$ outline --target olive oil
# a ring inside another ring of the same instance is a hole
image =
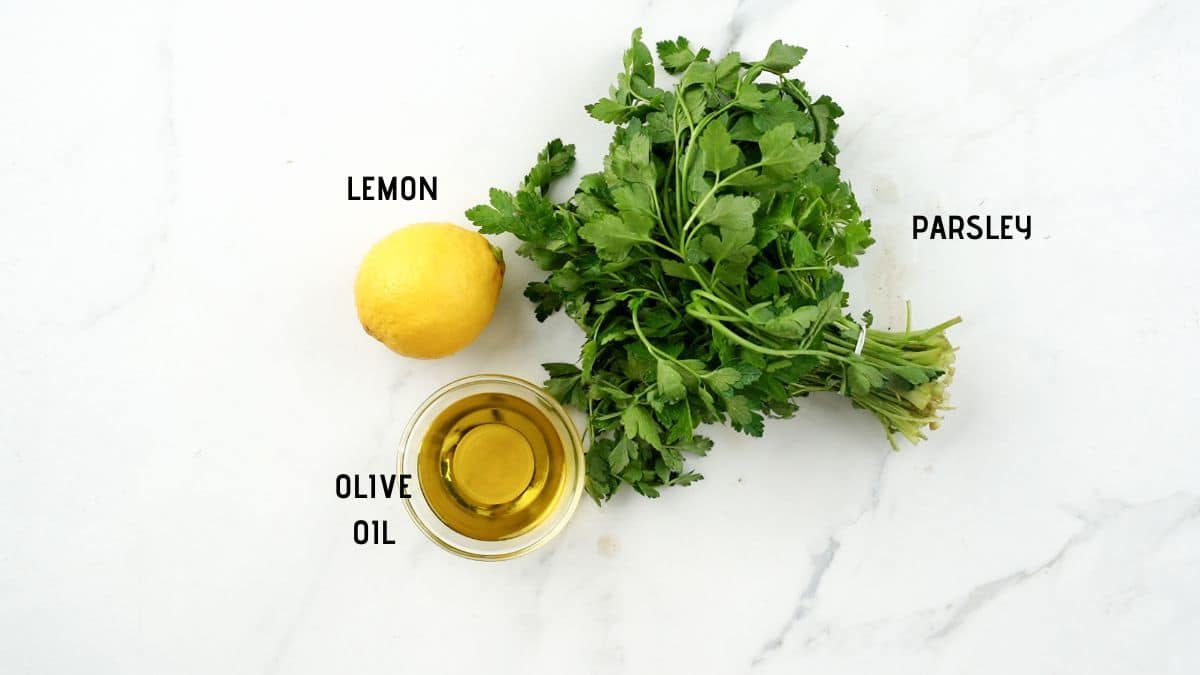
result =
[[[430,508],[443,523],[459,533],[479,540],[498,541],[516,537],[537,527],[554,509],[566,491],[565,469],[566,457],[563,442],[544,411],[523,399],[504,393],[474,394],[455,402],[436,417],[420,444],[417,472],[421,489]]]

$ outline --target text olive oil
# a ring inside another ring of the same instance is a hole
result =
[[[553,511],[565,492],[565,449],[559,435],[544,412],[531,403],[509,394],[485,392],[460,399],[438,415],[421,442],[417,471],[421,489],[431,509],[444,524],[461,534],[480,540],[497,541],[515,537],[534,529]]]

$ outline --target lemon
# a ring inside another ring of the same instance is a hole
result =
[[[460,350],[480,335],[493,315],[503,278],[504,265],[501,253],[480,234],[449,223],[417,223],[398,230],[378,242],[369,250],[360,266],[354,288],[358,317],[366,332],[400,355],[418,358],[439,358]]]

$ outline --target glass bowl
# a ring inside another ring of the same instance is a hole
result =
[[[444,549],[458,555],[475,560],[506,560],[531,552],[547,542],[561,531],[575,511],[582,495],[584,482],[584,451],[574,422],[560,404],[537,385],[515,377],[496,374],[480,374],[461,378],[442,387],[429,396],[416,410],[403,433],[398,460],[398,473],[412,475],[408,483],[411,497],[404,501],[407,510],[418,528],[435,543]],[[497,540],[477,539],[454,530],[440,519],[429,503],[419,477],[418,460],[426,434],[439,415],[457,402],[471,396],[493,393],[505,394],[519,398],[542,412],[558,437],[564,452],[563,493],[546,516],[530,530],[510,538]]]

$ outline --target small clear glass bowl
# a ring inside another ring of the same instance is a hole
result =
[[[416,410],[403,433],[398,460],[398,473],[412,476],[408,483],[411,498],[402,501],[417,527],[436,544],[452,553],[475,560],[505,560],[520,556],[537,549],[559,533],[576,510],[583,492],[584,478],[584,451],[575,423],[559,403],[537,385],[515,377],[497,374],[478,374],[456,380],[435,391]],[[565,454],[564,471],[566,483],[563,494],[550,514],[530,531],[509,539],[493,541],[476,539],[462,534],[447,526],[436,514],[427,502],[418,477],[418,458],[423,440],[431,425],[441,413],[456,402],[470,396],[490,393],[501,393],[520,398],[541,410],[559,436]]]

